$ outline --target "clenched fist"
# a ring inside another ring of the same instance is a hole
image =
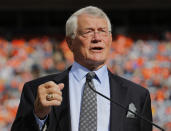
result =
[[[49,114],[51,110],[51,106],[59,106],[61,104],[62,100],[62,91],[60,91],[64,88],[64,84],[63,83],[57,84],[52,81],[48,81],[50,82],[47,82],[43,84],[42,84],[38,87],[36,99],[34,103],[34,111],[37,117],[40,117],[38,118],[42,119],[47,115]]]

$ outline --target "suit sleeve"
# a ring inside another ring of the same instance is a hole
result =
[[[149,92],[147,90],[145,102],[143,108],[142,112],[142,116],[151,121],[152,121],[152,117],[151,106],[151,101]],[[152,125],[151,124],[146,122],[147,121],[141,120],[141,131],[152,131]]]
[[[37,124],[33,113],[35,96],[36,96],[36,89],[38,88],[34,88],[34,90],[30,87],[28,83],[24,85],[23,90],[21,96],[20,102],[17,113],[16,117],[11,128],[11,131],[39,131],[38,125]]]

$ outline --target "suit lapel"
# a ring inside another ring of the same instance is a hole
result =
[[[53,80],[57,83],[64,83],[64,89],[62,90],[63,100],[61,104],[62,105],[58,107],[54,107],[55,111],[54,110],[55,114],[56,117],[58,121],[59,119],[59,127],[57,129],[60,131],[70,131],[71,129],[71,123],[70,112],[69,97],[69,72],[70,68],[64,72],[59,75],[61,76],[58,76]]]
[[[114,75],[109,71],[110,88],[111,92],[111,99],[116,102],[126,107],[126,96],[127,88],[123,86],[122,87],[122,83],[120,79],[118,79],[118,77]],[[110,114],[111,112],[110,119],[110,130],[113,131],[121,131],[123,126],[122,123],[123,125],[123,120],[125,117],[126,111],[120,107],[118,105],[114,104],[111,103]]]

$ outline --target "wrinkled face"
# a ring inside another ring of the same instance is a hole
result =
[[[91,70],[96,70],[98,69],[105,64],[106,61],[110,50],[112,39],[111,33],[109,32],[107,22],[104,18],[96,17],[91,15],[85,14],[81,14],[83,15],[78,16],[78,24],[76,33],[76,37],[74,39],[70,39],[68,42],[69,46],[72,51],[73,52],[75,61]]]

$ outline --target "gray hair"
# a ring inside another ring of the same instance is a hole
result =
[[[111,23],[108,17],[104,11],[99,8],[92,6],[87,6],[89,7],[82,8],[74,13],[70,16],[66,23],[66,36],[71,38],[74,39],[76,35],[77,25],[77,19],[79,15],[83,14],[87,14],[103,18],[105,18],[107,22],[109,31],[111,32],[112,31],[111,27]]]

